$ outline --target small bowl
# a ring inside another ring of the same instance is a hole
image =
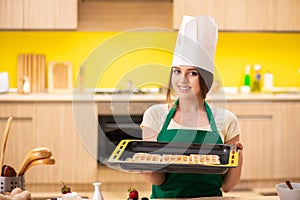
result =
[[[277,191],[278,197],[279,195],[280,200],[300,200],[300,183],[291,183],[293,188],[293,190],[289,189],[286,183],[280,183],[276,185]]]

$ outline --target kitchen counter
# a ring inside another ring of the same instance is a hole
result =
[[[212,197],[192,198],[171,198],[155,199],[151,199],[154,200],[279,200],[281,199],[277,196],[261,196],[254,193],[252,194],[245,194],[242,192],[240,192],[240,195],[235,194],[231,195],[228,194],[230,193],[226,193],[225,196],[221,197]],[[109,192],[105,190],[102,190],[101,192],[104,198],[104,199],[117,200],[124,200],[127,198],[121,198],[121,196],[126,195],[128,194],[121,192],[120,192],[117,188],[115,192]],[[32,196],[33,200],[43,200],[48,199],[52,197],[58,197],[61,195],[58,193],[43,193],[37,192],[39,193],[34,192],[36,193],[32,193]],[[79,192],[79,195],[83,196],[89,200],[91,200],[93,196],[93,192]],[[113,193],[119,193],[119,195],[111,194]]]
[[[83,93],[50,93],[25,94],[9,93],[0,94],[0,102],[14,101],[18,102],[35,101],[62,101],[67,102],[76,100],[77,101],[107,102],[114,101],[133,101],[140,102],[165,102],[165,94],[105,94]],[[258,93],[256,94],[216,94],[208,96],[207,100],[220,101],[300,101],[300,94],[296,93],[286,94],[268,94]]]
[[[188,200],[279,200],[279,197],[277,196],[257,196],[253,197],[212,197],[196,198],[191,198]],[[176,200],[174,199],[154,199],[157,200]],[[178,198],[175,199],[178,200]],[[183,200],[185,199],[180,199]]]

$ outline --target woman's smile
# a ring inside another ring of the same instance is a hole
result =
[[[179,85],[176,87],[178,87],[180,91],[185,92],[190,91],[188,90],[193,89],[189,86],[185,86]]]

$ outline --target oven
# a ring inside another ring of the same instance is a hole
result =
[[[132,102],[128,101],[119,101],[115,102],[100,102],[98,105],[98,120],[99,124],[98,131],[99,136],[98,139],[98,164],[105,163],[108,159],[118,143],[124,139],[142,139],[142,131],[140,127],[142,120],[144,112],[147,108],[154,104],[161,103],[163,102],[146,102],[136,101]]]

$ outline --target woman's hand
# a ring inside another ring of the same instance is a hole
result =
[[[239,141],[237,141],[236,144],[237,148],[238,146],[239,160],[239,164],[242,164],[243,162],[242,163],[243,159],[243,146],[241,142]]]
[[[226,142],[226,144],[233,145],[235,144],[238,148],[239,157],[238,162],[238,166],[233,168],[230,168],[227,172],[224,177],[222,186],[223,192],[227,192],[231,191],[238,182],[239,182],[242,170],[243,160],[243,146],[241,142],[239,140],[239,135],[238,135],[232,139],[231,140]]]
[[[31,200],[31,193],[28,191],[23,191],[19,188],[14,188],[16,189],[13,189],[11,193],[7,195],[3,194],[0,194],[0,200]]]
[[[165,180],[165,173],[161,172],[151,172],[141,171],[140,174],[141,177],[146,181],[158,186],[163,184]]]

